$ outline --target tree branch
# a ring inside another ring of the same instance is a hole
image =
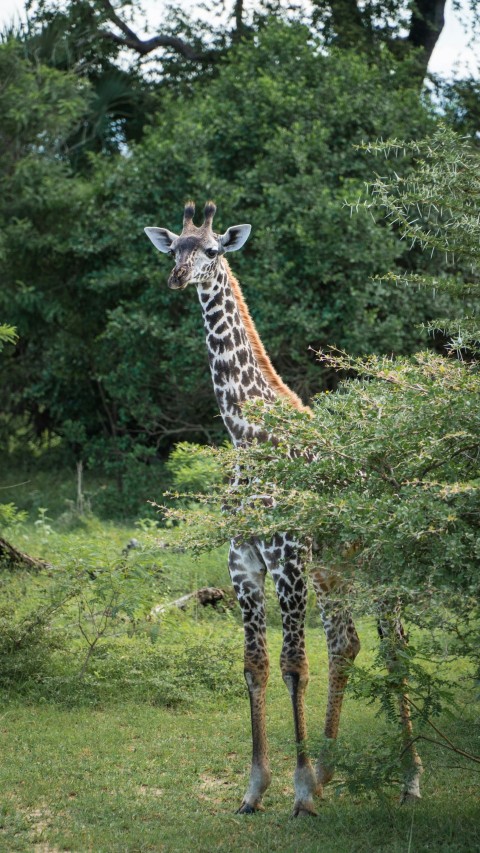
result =
[[[459,748],[428,718],[425,719],[427,723],[439,736],[443,742],[437,741],[424,735],[419,735],[411,741],[412,744],[414,740],[422,739],[431,742],[448,749],[473,761],[480,764],[480,757]],[[422,712],[416,703],[408,697],[407,698],[408,703],[420,713]]]
[[[236,0],[234,7],[233,14],[235,22],[235,26],[232,34],[232,38],[234,42],[238,42],[242,37],[245,31],[245,25],[243,19],[244,8],[244,4],[243,0]]]
[[[123,47],[135,50],[139,55],[144,56],[161,47],[169,47],[190,61],[211,62],[216,58],[218,51],[207,51],[201,52],[177,36],[159,34],[151,38],[143,40],[120,18],[109,0],[101,0],[108,20],[115,24],[123,35],[118,34],[109,30],[100,30],[101,36]]]
[[[217,606],[218,602],[226,600],[226,595],[223,589],[212,587],[204,587],[192,592],[184,595],[176,600],[168,602],[162,605],[156,605],[150,612],[150,619],[153,617],[158,617],[164,614],[168,608],[175,607],[184,611],[189,603],[195,600],[203,606],[209,605],[213,607]]]
[[[476,763],[480,763],[480,757],[467,752],[453,745],[450,745],[450,741],[446,742],[440,741],[425,735],[418,735],[410,740],[402,751],[400,758],[408,751],[415,742],[422,740],[449,750]]]

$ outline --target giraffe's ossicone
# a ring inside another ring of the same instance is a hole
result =
[[[255,538],[248,542],[232,541],[229,556],[229,570],[242,614],[244,629],[244,671],[250,699],[252,728],[252,760],[249,785],[238,812],[250,813],[258,810],[271,777],[268,759],[265,723],[265,695],[269,669],[266,636],[264,584],[267,571],[273,579],[282,615],[283,642],[280,660],[282,675],[292,700],[297,759],[294,777],[295,796],[294,815],[315,814],[313,798],[332,777],[331,750],[319,755],[315,770],[308,755],[304,700],[308,679],[308,664],[305,649],[305,620],[307,593],[305,566],[307,549],[291,535],[279,532],[269,543]],[[225,258],[225,253],[241,249],[250,235],[251,226],[247,224],[232,226],[221,235],[213,231],[214,202],[206,202],[202,226],[194,226],[195,205],[188,201],[184,208],[182,233],[178,235],[165,228],[149,227],[144,230],[157,249],[176,259],[167,284],[173,290],[183,290],[190,284],[196,286],[203,316],[212,382],[221,415],[232,440],[237,445],[268,438],[261,427],[249,423],[241,407],[246,400],[259,398],[269,403],[282,396],[298,409],[306,409],[299,397],[285,384],[275,370],[264,348],[250,315],[241,290]],[[341,602],[333,600],[330,580],[317,570],[312,578],[326,634],[329,657],[329,687],[324,735],[328,741],[337,738],[341,708],[349,667],[361,647],[353,622]]]

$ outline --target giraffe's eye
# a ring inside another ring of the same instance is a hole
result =
[[[169,255],[174,256],[175,256],[175,250],[174,248],[170,248],[168,252]]]
[[[210,258],[213,259],[218,253],[216,249],[212,248],[207,248],[206,250],[205,248],[205,253],[209,259]]]

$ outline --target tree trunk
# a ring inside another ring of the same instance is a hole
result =
[[[329,4],[322,0],[313,0],[313,6],[318,8],[318,20],[326,22],[329,28],[333,27],[335,42],[339,47],[360,50],[377,50],[379,41],[383,40],[400,56],[405,55],[405,48],[414,48],[418,50],[418,77],[423,82],[431,56],[445,23],[444,13],[446,0],[417,0],[410,4],[409,22],[405,24],[409,33],[405,36],[398,36],[399,19],[394,22],[393,32],[389,37],[389,31],[386,26],[389,12],[387,3],[378,4],[378,16],[382,26],[376,21],[368,4],[363,4],[356,0],[333,0]]]
[[[425,74],[432,54],[445,23],[444,10],[445,10],[446,0],[417,0],[413,5],[410,29],[407,41],[413,47],[422,49],[422,64]]]
[[[372,47],[372,36],[369,32],[365,22],[365,19],[360,10],[356,0],[335,0],[330,5],[333,24],[337,38],[336,42],[339,47],[350,49],[355,48],[364,49],[369,43]]]
[[[0,563],[5,563],[10,567],[14,568],[21,567],[29,569],[41,570],[46,568],[50,568],[50,564],[43,560],[31,556],[19,550],[9,543],[4,538],[0,537]]]
[[[235,23],[234,28],[232,34],[232,39],[234,43],[240,41],[245,31],[245,26],[243,21],[244,7],[243,9],[244,4],[243,0],[236,0],[234,6],[233,15]]]

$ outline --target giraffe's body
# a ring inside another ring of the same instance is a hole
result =
[[[257,538],[247,542],[232,541],[229,556],[229,571],[242,613],[245,635],[244,663],[251,706],[253,751],[249,786],[239,811],[245,813],[257,811],[270,780],[265,729],[265,694],[269,670],[266,636],[264,585],[266,573],[270,574],[274,582],[282,614],[283,642],[280,663],[283,677],[292,700],[297,756],[294,814],[314,813],[313,797],[331,777],[332,770],[320,755],[315,772],[307,755],[304,698],[308,675],[304,628],[307,594],[307,583],[304,567],[308,551],[290,535],[279,533],[269,543]],[[250,226],[235,226],[222,235],[215,234],[211,228],[215,207],[212,203],[206,204],[204,225],[199,229],[193,225],[194,203],[185,206],[184,229],[179,237],[164,229],[149,228],[145,231],[158,249],[175,255],[176,265],[169,278],[171,289],[184,289],[190,281],[196,284],[203,316],[212,382],[222,418],[234,444],[238,445],[268,438],[266,432],[256,425],[250,424],[241,409],[247,399],[259,398],[272,403],[280,394],[298,409],[305,409],[301,401],[283,382],[274,369],[264,349],[244,301],[240,287],[223,256],[223,252],[241,248],[250,233]],[[329,581],[319,570],[313,573],[313,583],[322,615],[329,655],[329,692],[324,733],[327,739],[336,739],[349,662],[355,658],[360,646],[351,616],[339,603],[332,600]]]

